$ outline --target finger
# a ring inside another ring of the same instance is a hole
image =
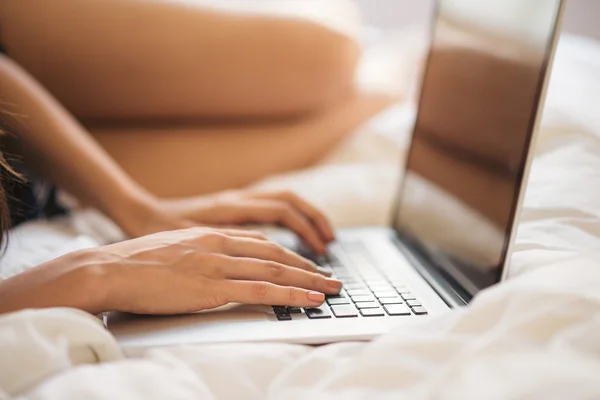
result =
[[[258,231],[239,229],[225,228],[223,229],[219,228],[215,228],[215,231],[222,233],[228,236],[246,238],[251,238],[266,241],[270,240],[266,235]]]
[[[293,192],[287,191],[279,192],[259,194],[254,196],[256,198],[273,199],[286,201],[294,206],[312,222],[316,226],[318,231],[323,239],[328,242],[333,241],[335,238],[334,232],[327,218],[319,209],[302,198]]]
[[[297,287],[316,291],[329,294],[338,294],[342,286],[342,282],[335,279],[327,278],[323,275],[288,266],[283,264],[272,261],[267,261],[250,258],[239,258],[223,256],[219,263],[219,272],[222,278],[231,279],[253,281],[261,281],[268,282],[283,286]]]
[[[300,288],[282,286],[267,282],[231,280],[229,281],[219,281],[216,289],[221,291],[228,302],[235,302],[249,304],[276,305],[281,305],[299,307],[317,307],[324,303],[325,297],[323,293]]]
[[[238,206],[234,212],[243,214],[246,222],[253,222],[279,224],[284,226],[291,230],[306,242],[312,250],[319,254],[324,254],[326,250],[325,245],[315,228],[298,210],[283,201],[271,200],[250,200]]]
[[[319,273],[329,276],[331,274],[317,267],[313,262],[282,246],[272,241],[263,241],[250,238],[229,238],[224,240],[223,247],[221,252],[232,257],[251,258],[268,261],[272,261],[304,270],[315,273]]]

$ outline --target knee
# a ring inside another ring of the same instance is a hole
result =
[[[322,105],[336,100],[342,95],[350,90],[354,83],[355,73],[360,54],[359,46],[354,40],[347,36],[330,31],[323,33],[313,42],[316,47],[313,71],[307,70],[305,90],[306,88],[308,93],[304,93],[307,103],[313,103],[314,106]]]
[[[306,112],[321,108],[336,101],[350,91],[353,86],[356,68],[360,57],[360,49],[357,42],[350,37],[336,32],[320,25],[305,22],[286,30],[289,52],[282,62],[286,66],[279,71],[286,71],[283,80],[286,84],[280,86],[280,92],[278,97],[282,97],[290,112]]]

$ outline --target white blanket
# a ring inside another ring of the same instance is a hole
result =
[[[398,399],[432,398],[507,399],[600,398],[600,188],[600,113],[594,112],[600,102],[600,45],[580,38],[564,37],[561,41],[544,118],[542,134],[525,203],[509,282],[481,293],[469,307],[426,322],[415,328],[396,330],[372,342],[336,344],[316,348],[283,344],[195,346],[150,350],[140,359],[125,359],[114,340],[94,317],[72,310],[25,311],[0,318],[0,399],[16,397],[43,399],[256,399],[357,398]],[[399,104],[366,125],[323,164],[306,171],[270,179],[259,186],[292,188],[322,206],[338,225],[386,223],[398,175],[399,155],[404,148],[413,113],[410,104]],[[26,225],[17,230],[1,269],[2,277],[72,249],[94,245],[94,239],[79,234],[88,218],[75,218],[77,230],[67,225]]]

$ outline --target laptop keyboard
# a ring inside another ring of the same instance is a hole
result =
[[[405,317],[413,315],[426,315],[427,311],[403,280],[389,276],[376,265],[366,245],[362,241],[342,242],[336,249],[342,257],[338,257],[335,252],[331,251],[324,257],[316,257],[311,254],[302,254],[333,274],[333,276],[343,282],[343,288],[339,294],[326,296],[326,301],[322,306],[315,308],[302,308],[279,306],[273,306],[274,313],[279,321],[288,321],[293,319],[291,315],[304,313],[309,319],[314,320],[335,318],[380,317]]]

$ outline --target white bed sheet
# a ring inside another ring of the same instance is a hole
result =
[[[600,114],[596,112],[600,98],[600,44],[585,39],[567,36],[561,40],[543,121],[543,132],[538,147],[510,271],[512,279],[479,295],[470,307],[425,322],[417,328],[396,330],[370,343],[345,343],[315,348],[284,344],[256,345],[186,346],[148,351],[141,359],[124,359],[114,340],[94,318],[73,310],[28,311],[0,317],[0,399],[15,397],[42,399],[208,399],[409,398],[537,399],[600,397],[600,273]],[[399,153],[405,148],[414,110],[407,104],[399,104],[364,126],[321,165],[305,171],[269,179],[257,186],[292,188],[322,207],[338,226],[386,223],[398,177]],[[106,233],[86,215],[75,218],[76,225],[31,224],[18,228],[0,271],[3,277],[72,249],[94,245],[89,228],[94,225],[97,232]]]

